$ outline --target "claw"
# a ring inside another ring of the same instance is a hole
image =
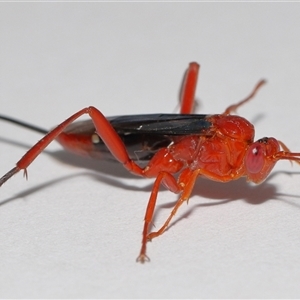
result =
[[[143,264],[146,262],[150,262],[150,258],[145,254],[140,254],[136,260],[136,262],[139,262]]]

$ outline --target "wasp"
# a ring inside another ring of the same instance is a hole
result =
[[[300,163],[300,153],[291,153],[285,144],[272,137],[264,137],[254,141],[255,130],[253,125],[244,118],[233,114],[235,110],[253,98],[261,86],[265,84],[265,80],[259,81],[249,96],[236,104],[229,106],[222,114],[193,114],[196,86],[200,66],[195,62],[191,62],[187,70],[183,82],[180,100],[181,105],[180,114],[147,114],[109,117],[105,117],[97,108],[90,106],[80,110],[50,131],[1,115],[0,119],[5,120],[42,133],[44,137],[39,141],[17,162],[15,166],[0,179],[0,186],[22,169],[27,179],[27,168],[48,145],[55,140],[61,144],[65,149],[74,153],[100,159],[112,159],[120,163],[130,172],[138,176],[149,178],[155,178],[145,214],[142,235],[142,244],[137,261],[143,263],[149,260],[146,251],[147,242],[163,234],[172,219],[182,204],[188,201],[197,178],[201,176],[220,182],[228,182],[245,176],[247,180],[258,184],[264,181],[278,160],[288,160]],[[168,190],[180,195],[169,216],[161,228],[155,232],[149,232],[155,210],[158,192],[161,185],[165,186]],[[73,122],[85,114],[89,115],[90,120]]]

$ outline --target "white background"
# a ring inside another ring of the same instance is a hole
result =
[[[300,297],[300,167],[287,161],[278,163],[271,177],[258,187],[242,179],[225,185],[199,178],[189,203],[181,208],[170,229],[147,246],[151,262],[144,265],[134,262],[139,252],[144,213],[153,180],[140,179],[128,174],[120,165],[83,159],[64,153],[55,141],[29,168],[29,181],[24,180],[19,173],[0,188],[0,297],[74,297],[175,298],[216,297]],[[229,105],[247,96],[260,78],[269,80],[252,102],[239,109],[238,113],[255,124],[257,138],[273,136],[283,141],[294,151],[300,151],[299,129],[300,93],[300,8],[298,3],[0,3],[0,92],[0,112],[49,129],[88,104],[96,106],[106,115],[175,112],[178,102],[178,94],[183,74],[190,61],[197,61],[202,65],[197,94],[200,113],[221,113]],[[29,147],[39,139],[40,135],[1,121],[0,130],[0,166],[2,174],[11,169]],[[158,229],[167,217],[176,199],[175,195],[163,189],[159,195],[155,224]]]

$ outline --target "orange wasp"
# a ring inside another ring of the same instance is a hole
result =
[[[162,234],[181,205],[189,199],[196,180],[198,176],[203,176],[215,181],[226,182],[243,177],[255,183],[261,183],[268,175],[278,160],[284,159],[300,163],[300,153],[293,153],[281,142],[272,137],[264,137],[254,142],[254,126],[247,120],[239,116],[231,115],[237,108],[252,98],[265,81],[260,81],[248,97],[234,105],[229,106],[222,114],[212,115],[192,114],[199,67],[198,63],[192,62],[187,69],[182,88],[180,114],[152,114],[111,117],[107,118],[96,108],[91,106],[83,109],[74,114],[55,128],[49,131],[4,116],[0,118],[44,134],[45,136],[38,142],[17,162],[16,166],[3,176],[0,180],[0,186],[19,171],[24,169],[24,174],[27,179],[27,168],[33,161],[53,140],[57,140],[65,149],[75,153],[96,158],[114,159],[122,164],[127,170],[136,175],[155,179],[146,210],[142,235],[142,245],[137,261],[143,263],[150,260],[146,254],[146,246],[148,241]],[[180,195],[168,218],[160,229],[155,232],[149,232],[152,222],[158,193],[161,183],[172,192]],[[78,118],[87,113],[92,120],[72,123]]]

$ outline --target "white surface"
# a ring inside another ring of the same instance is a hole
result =
[[[134,262],[139,252],[144,213],[153,180],[135,179],[120,166],[63,156],[60,146],[54,143],[29,167],[29,179],[27,183],[19,173],[1,188],[0,201],[0,297],[50,297],[166,298],[225,297],[300,297],[300,168],[281,161],[266,182],[258,186],[247,184],[243,179],[226,185],[199,179],[188,206],[183,207],[174,220],[173,226],[162,236],[148,245],[148,253],[152,262],[142,265]],[[189,61],[196,61],[202,64],[197,96],[200,100],[199,113],[220,113],[229,105],[246,96],[260,78],[265,78],[269,81],[253,101],[240,109],[239,113],[255,124],[258,138],[265,136],[274,136],[282,140],[294,151],[300,151],[299,127],[300,71],[300,12],[298,3],[125,3],[0,3],[1,113],[48,128],[57,124],[74,112],[88,105],[96,105],[106,115],[165,112],[175,112],[181,80]],[[1,173],[8,171],[30,146],[40,137],[36,134],[2,122],[0,132]],[[164,190],[159,196],[155,224],[158,229],[168,215],[176,197]]]

